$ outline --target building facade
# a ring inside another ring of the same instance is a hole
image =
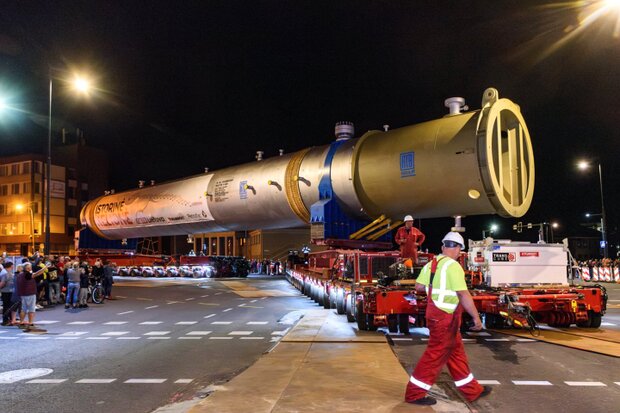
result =
[[[44,251],[46,198],[46,156],[38,154],[26,154],[10,157],[0,158],[0,251],[18,255],[28,255],[35,251]],[[74,232],[80,228],[79,215],[82,206],[90,199],[102,194],[101,188],[107,187],[107,160],[104,152],[91,148],[85,155],[80,147],[84,144],[74,144],[54,149],[52,157],[50,199],[50,254],[55,255],[66,255],[75,253]]]

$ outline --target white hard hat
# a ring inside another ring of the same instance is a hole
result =
[[[460,233],[456,232],[448,232],[444,237],[442,240],[442,244],[446,241],[451,241],[460,244],[461,248],[461,249],[465,249],[464,240]]]
[[[412,216],[410,215],[406,215],[403,220],[403,222],[412,221],[414,220]]]

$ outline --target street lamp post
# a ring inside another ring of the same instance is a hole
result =
[[[494,224],[488,229],[483,229],[482,232],[482,239],[485,239],[486,237],[486,233],[493,234],[497,229],[498,228],[496,224]]]
[[[48,132],[46,172],[45,209],[45,234],[44,255],[49,255],[51,252],[50,209],[51,195],[51,171],[52,133],[52,113],[53,91],[53,71],[63,71],[51,66],[49,68],[49,94],[48,117]],[[75,75],[71,82],[76,90],[83,94],[88,94],[91,88],[91,84],[89,80],[82,76]]]
[[[603,244],[603,254],[604,258],[608,258],[607,232],[607,225],[604,202],[602,171],[601,163],[599,161],[598,163],[599,183],[600,187],[601,207],[601,233]],[[578,165],[579,169],[586,170],[591,165],[585,161],[581,161]]]

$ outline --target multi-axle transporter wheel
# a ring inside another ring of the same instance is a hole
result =
[[[352,293],[346,300],[346,317],[348,322],[355,322],[356,320],[354,314],[353,314],[355,302],[354,303],[355,297]]]
[[[391,333],[397,333],[398,331],[398,318],[396,314],[388,314],[387,317],[388,331]]]
[[[407,314],[398,314],[398,326],[401,334],[408,335],[410,334],[409,327],[409,315]]]
[[[345,312],[344,293],[342,290],[339,290],[337,294],[336,301],[336,305],[337,313],[341,315],[346,313]]]
[[[323,295],[323,308],[326,309],[330,309],[331,307],[330,299],[330,295],[326,292],[324,290]]]
[[[360,331],[364,331],[368,330],[367,318],[364,313],[363,310],[363,301],[359,300],[358,300],[356,304],[356,312],[355,316],[357,323],[358,328]]]
[[[602,315],[601,313],[597,313],[591,310],[588,313],[588,318],[590,321],[590,328],[598,328],[601,326],[602,320]]]

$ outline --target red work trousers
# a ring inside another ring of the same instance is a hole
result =
[[[426,317],[430,335],[427,348],[415,367],[406,389],[405,400],[409,402],[425,397],[427,392],[435,382],[444,365],[446,364],[458,390],[470,401],[477,399],[483,390],[482,386],[474,379],[469,367],[460,332],[462,308],[459,304],[454,314],[449,314],[436,307],[429,297]]]

